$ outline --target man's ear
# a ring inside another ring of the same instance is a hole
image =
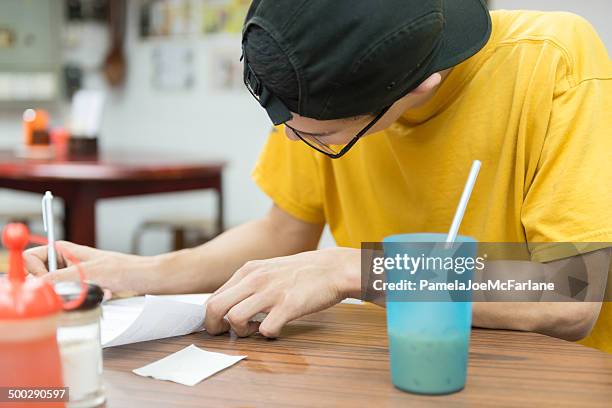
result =
[[[434,73],[423,82],[416,88],[410,93],[415,95],[422,94],[426,93],[439,86],[442,80],[442,77],[440,73]]]

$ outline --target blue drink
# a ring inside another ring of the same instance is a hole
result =
[[[387,326],[388,332],[392,381],[396,387],[406,391],[422,394],[443,394],[459,391],[465,386],[467,367],[472,308],[470,293],[466,292],[459,296],[454,296],[443,290],[431,291],[424,289],[419,291],[408,291],[400,294],[387,292]],[[383,242],[385,257],[394,257],[398,255],[421,258],[454,260],[458,258],[476,257],[476,241],[471,238],[459,236],[451,248],[445,248],[446,234],[408,234],[388,237]],[[461,275],[456,275],[455,269],[449,269],[433,262],[426,273],[421,269],[416,270],[412,278],[417,285],[422,278],[432,282],[467,281],[472,275],[473,267],[464,269]],[[396,282],[411,275],[403,271],[387,269],[387,282]]]

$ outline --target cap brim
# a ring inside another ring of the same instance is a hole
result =
[[[457,65],[480,51],[488,41],[491,34],[492,25],[489,11],[485,5],[481,0],[465,0],[461,1],[453,0],[443,0],[444,12],[446,20],[442,40],[441,49],[433,64],[435,72],[447,69]]]

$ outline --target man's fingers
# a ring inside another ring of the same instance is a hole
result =
[[[259,328],[261,323],[256,321],[250,321],[248,324],[248,330],[246,335],[242,337],[248,337],[252,335],[253,335],[259,331]]]
[[[81,261],[86,261],[92,259],[96,254],[98,250],[90,247],[80,245],[67,241],[57,241],[56,244],[56,249],[60,257],[66,260],[69,257],[73,257]]]
[[[112,299],[113,297],[113,293],[109,289],[103,288],[103,294],[104,292],[103,301],[108,301]]]
[[[75,265],[67,268],[61,269],[51,273],[47,273],[42,276],[46,281],[53,283],[63,281],[74,281],[79,280],[79,273]]]
[[[213,335],[225,332],[228,328],[227,323],[224,319],[229,310],[234,306],[253,294],[253,288],[249,287],[249,285],[239,284],[213,296],[207,301],[206,306],[205,327],[208,332]]]
[[[63,268],[73,263],[67,260],[68,257],[73,257],[81,261],[85,261],[94,257],[97,250],[87,247],[79,245],[66,241],[58,241],[56,245],[58,267]],[[29,249],[24,252],[25,266],[27,271],[33,275],[40,276],[48,272],[48,246],[44,245]]]
[[[227,314],[226,318],[229,324],[238,337],[247,337],[255,333],[260,323],[251,321],[254,316],[260,312],[265,311],[270,307],[269,299],[258,294],[251,296],[232,307]]]
[[[273,308],[260,325],[259,328],[259,332],[264,336],[270,338],[275,338],[279,336],[282,328],[292,318],[287,314],[287,310],[282,305],[278,305]]]
[[[39,253],[35,253],[31,250],[25,253],[24,254],[24,261],[27,272],[33,275],[37,276],[41,276],[48,273],[46,262],[46,247],[44,247],[45,251],[45,255],[42,259],[39,255]],[[40,248],[33,248],[38,250]]]

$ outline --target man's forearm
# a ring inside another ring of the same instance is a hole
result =
[[[551,293],[500,292],[494,291],[474,295],[473,312],[473,325],[477,327],[537,332],[543,334],[568,340],[577,340],[583,338],[590,332],[598,317],[605,290],[611,254],[608,248],[547,263],[520,261],[493,261],[488,263],[484,275],[473,278],[477,280],[510,280],[525,281],[530,280],[554,283],[557,290]],[[384,293],[373,291],[368,292],[372,285],[367,282],[362,288],[362,299],[384,306]],[[574,298],[570,289],[570,278],[577,279],[588,283],[582,298]]]
[[[505,299],[505,301],[496,301],[499,292],[484,296],[490,300],[486,302],[475,302],[473,310],[473,325],[480,327],[531,331],[568,340],[577,340],[583,338],[590,332],[598,317],[604,295],[610,261],[610,249],[607,248],[547,263],[509,261],[505,262],[490,262],[487,266],[485,279],[515,279],[521,281],[533,280],[554,283],[556,291],[533,295],[533,299],[524,298],[524,293],[509,294],[515,299]],[[570,288],[571,279],[587,282],[583,299],[574,299]]]
[[[601,307],[601,303],[595,302],[546,302],[542,303],[526,302],[474,302],[473,307],[473,326],[477,327],[515,330],[535,332],[571,341],[578,340],[585,337],[591,330]]]
[[[154,257],[155,265],[152,272],[157,275],[154,286],[149,293],[183,293],[212,292],[220,286],[239,268],[249,260],[270,258],[289,255],[300,252],[315,249],[320,235],[296,231],[294,227],[280,224],[269,215],[264,218],[249,222],[229,230],[207,243],[198,247],[179,251]]]

